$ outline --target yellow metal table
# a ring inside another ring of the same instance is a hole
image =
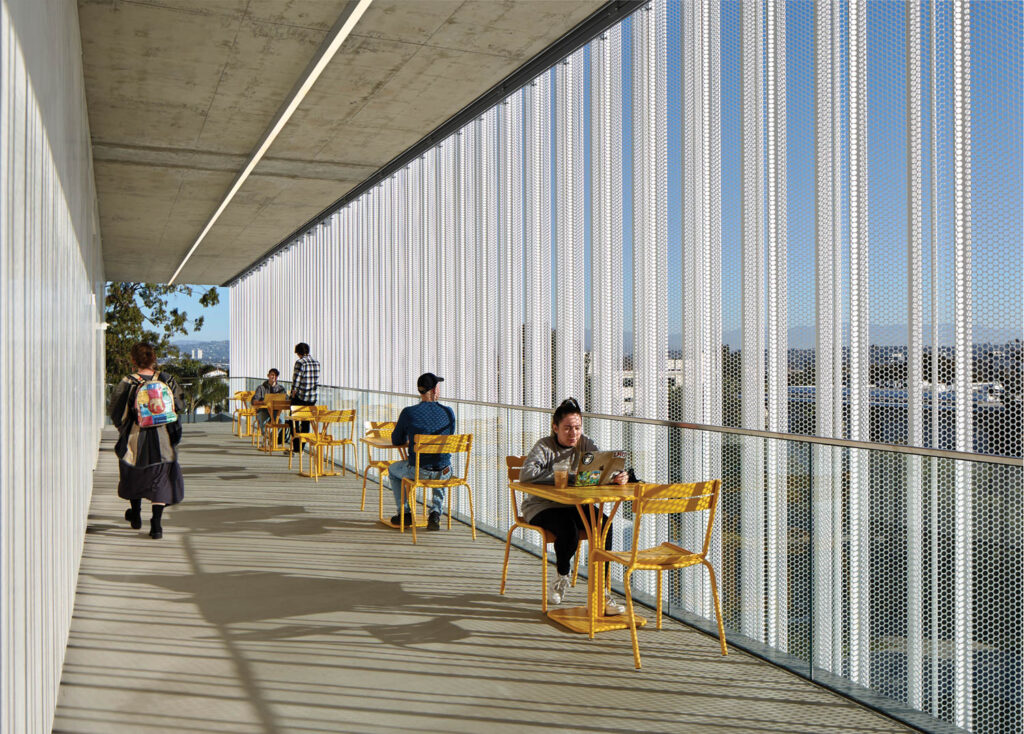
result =
[[[633,499],[635,488],[633,484],[621,484],[558,488],[550,485],[519,482],[514,485],[520,491],[567,505],[576,506],[581,516],[588,540],[588,587],[587,606],[550,609],[547,613],[548,617],[575,632],[588,633],[591,638],[598,632],[629,628],[627,615],[604,616],[604,563],[594,563],[593,558],[594,548],[604,548],[604,542],[612,521],[622,502]],[[613,504],[606,521],[604,517],[604,504]],[[646,619],[636,615],[636,623],[638,627],[646,624]]]
[[[279,451],[289,451],[287,446],[282,447],[279,443],[279,432],[282,428],[276,427],[279,423],[279,418],[282,413],[290,408],[291,404],[289,400],[266,400],[252,403],[255,408],[262,408],[268,410],[269,418],[264,427],[270,427],[270,442],[259,449],[270,454]]]

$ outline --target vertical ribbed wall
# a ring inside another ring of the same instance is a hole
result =
[[[288,371],[295,341],[308,341],[322,361],[324,384],[411,394],[416,375],[429,369],[446,377],[443,396],[547,409],[572,394],[591,412],[803,435],[1020,456],[1022,397],[1013,384],[1013,337],[1021,334],[1020,166],[1022,3],[653,1],[541,74],[237,281],[232,288],[232,374],[259,377],[273,364]],[[1020,554],[1024,541],[1020,489],[996,470],[877,451],[594,419],[587,428],[602,446],[627,448],[640,478],[650,482],[723,478],[723,498],[710,553],[722,573],[727,629],[799,661],[795,667],[833,674],[963,727],[997,730],[1020,687]],[[701,574],[684,573],[667,585],[671,608],[710,617],[711,592]],[[703,521],[662,519],[642,536],[698,545]],[[546,415],[506,411],[498,424],[528,443],[548,431]],[[483,467],[481,507],[501,507],[500,467]],[[273,302],[280,330],[257,329],[248,318]],[[994,345],[1007,351],[1000,364],[985,356]],[[614,543],[627,541],[625,523],[617,523]]]
[[[4,0],[0,5],[0,374],[0,613],[0,730],[7,732],[43,732],[51,729],[69,627],[103,414],[103,333],[101,329],[104,279],[99,239],[76,4],[55,0]]]

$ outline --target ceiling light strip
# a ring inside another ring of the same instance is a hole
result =
[[[308,65],[306,71],[294,88],[244,167],[236,178],[226,195],[168,282],[172,286],[184,267],[262,158],[332,59],[373,0],[353,0],[346,7],[321,46],[321,52]]]

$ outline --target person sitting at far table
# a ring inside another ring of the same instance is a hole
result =
[[[452,409],[437,402],[440,384],[445,379],[430,373],[424,373],[417,379],[417,388],[421,398],[420,403],[404,408],[401,412],[391,435],[393,445],[408,444],[408,459],[390,464],[389,479],[399,513],[403,512],[402,493],[402,479],[414,479],[416,472],[416,455],[414,451],[414,437],[421,434],[438,435],[453,435],[455,427],[455,415]],[[452,473],[450,454],[424,454],[420,460],[420,479],[449,479]],[[440,529],[439,521],[446,490],[442,488],[433,488],[428,517],[427,531],[436,531]],[[405,525],[412,525],[412,516],[409,504],[404,503]],[[401,525],[402,518],[400,513],[390,519],[393,525]]]
[[[537,441],[525,459],[520,475],[520,482],[537,484],[554,484],[554,469],[556,465],[570,466],[578,451],[598,451],[597,444],[582,433],[582,412],[576,399],[568,398],[560,404],[553,414],[551,434]],[[571,561],[578,548],[579,533],[585,529],[577,506],[560,503],[527,493],[522,503],[521,512],[527,523],[544,528],[553,534],[558,576],[552,584],[549,596],[550,602],[557,605],[562,602],[570,587]],[[625,614],[625,606],[615,601],[610,595],[605,595],[605,616]],[[629,476],[625,471],[613,475],[612,483],[626,484]],[[613,534],[609,526],[604,549],[611,550]]]
[[[266,381],[256,388],[253,398],[253,403],[263,403],[268,394],[281,394],[285,393],[285,388],[278,383],[279,371],[275,368],[271,368],[268,372]],[[264,426],[270,417],[269,411],[265,408],[259,408],[256,415],[259,432],[262,433]]]

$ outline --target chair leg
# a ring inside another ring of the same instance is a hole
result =
[[[418,518],[416,510],[416,493],[417,487],[413,485],[407,499],[410,507],[412,522],[412,540],[414,545],[417,544],[417,534],[416,527]],[[404,510],[404,502],[403,507],[400,511],[401,521],[404,526],[404,519],[405,515]],[[403,499],[407,498],[403,491]]]
[[[571,584],[572,588],[576,586],[578,575],[579,562],[581,551],[578,544],[577,550],[574,556],[574,566]],[[546,552],[546,546],[545,549]]]
[[[379,518],[383,521],[383,480],[384,472],[378,470],[379,490]]]
[[[515,529],[514,524],[510,529],[507,536],[504,559],[500,590],[500,595],[505,593],[507,575],[511,541],[512,535]]]
[[[365,508],[366,488],[367,480],[367,475],[369,470],[368,466],[364,472],[362,486],[362,494],[360,510],[363,511]]]
[[[662,572],[659,568],[656,573],[657,573],[656,593],[657,603],[656,607],[657,619],[656,628],[660,630],[662,627]]]
[[[627,571],[624,578],[624,583],[625,595],[627,603],[627,610],[630,627],[635,666],[638,671],[641,667],[641,660],[639,652],[633,603],[631,593],[631,571]]]
[[[702,560],[703,565],[708,569],[712,590],[721,650],[723,656],[728,655],[727,645],[725,636],[720,603],[715,574],[711,564],[706,560]]]
[[[548,575],[548,566],[547,543],[542,536],[542,612],[547,613],[548,602],[547,601]],[[511,536],[511,529],[510,531],[510,538]]]
[[[469,504],[471,519],[472,539],[475,540],[477,533],[476,534],[475,519],[474,508],[472,490],[468,483],[466,486]]]

